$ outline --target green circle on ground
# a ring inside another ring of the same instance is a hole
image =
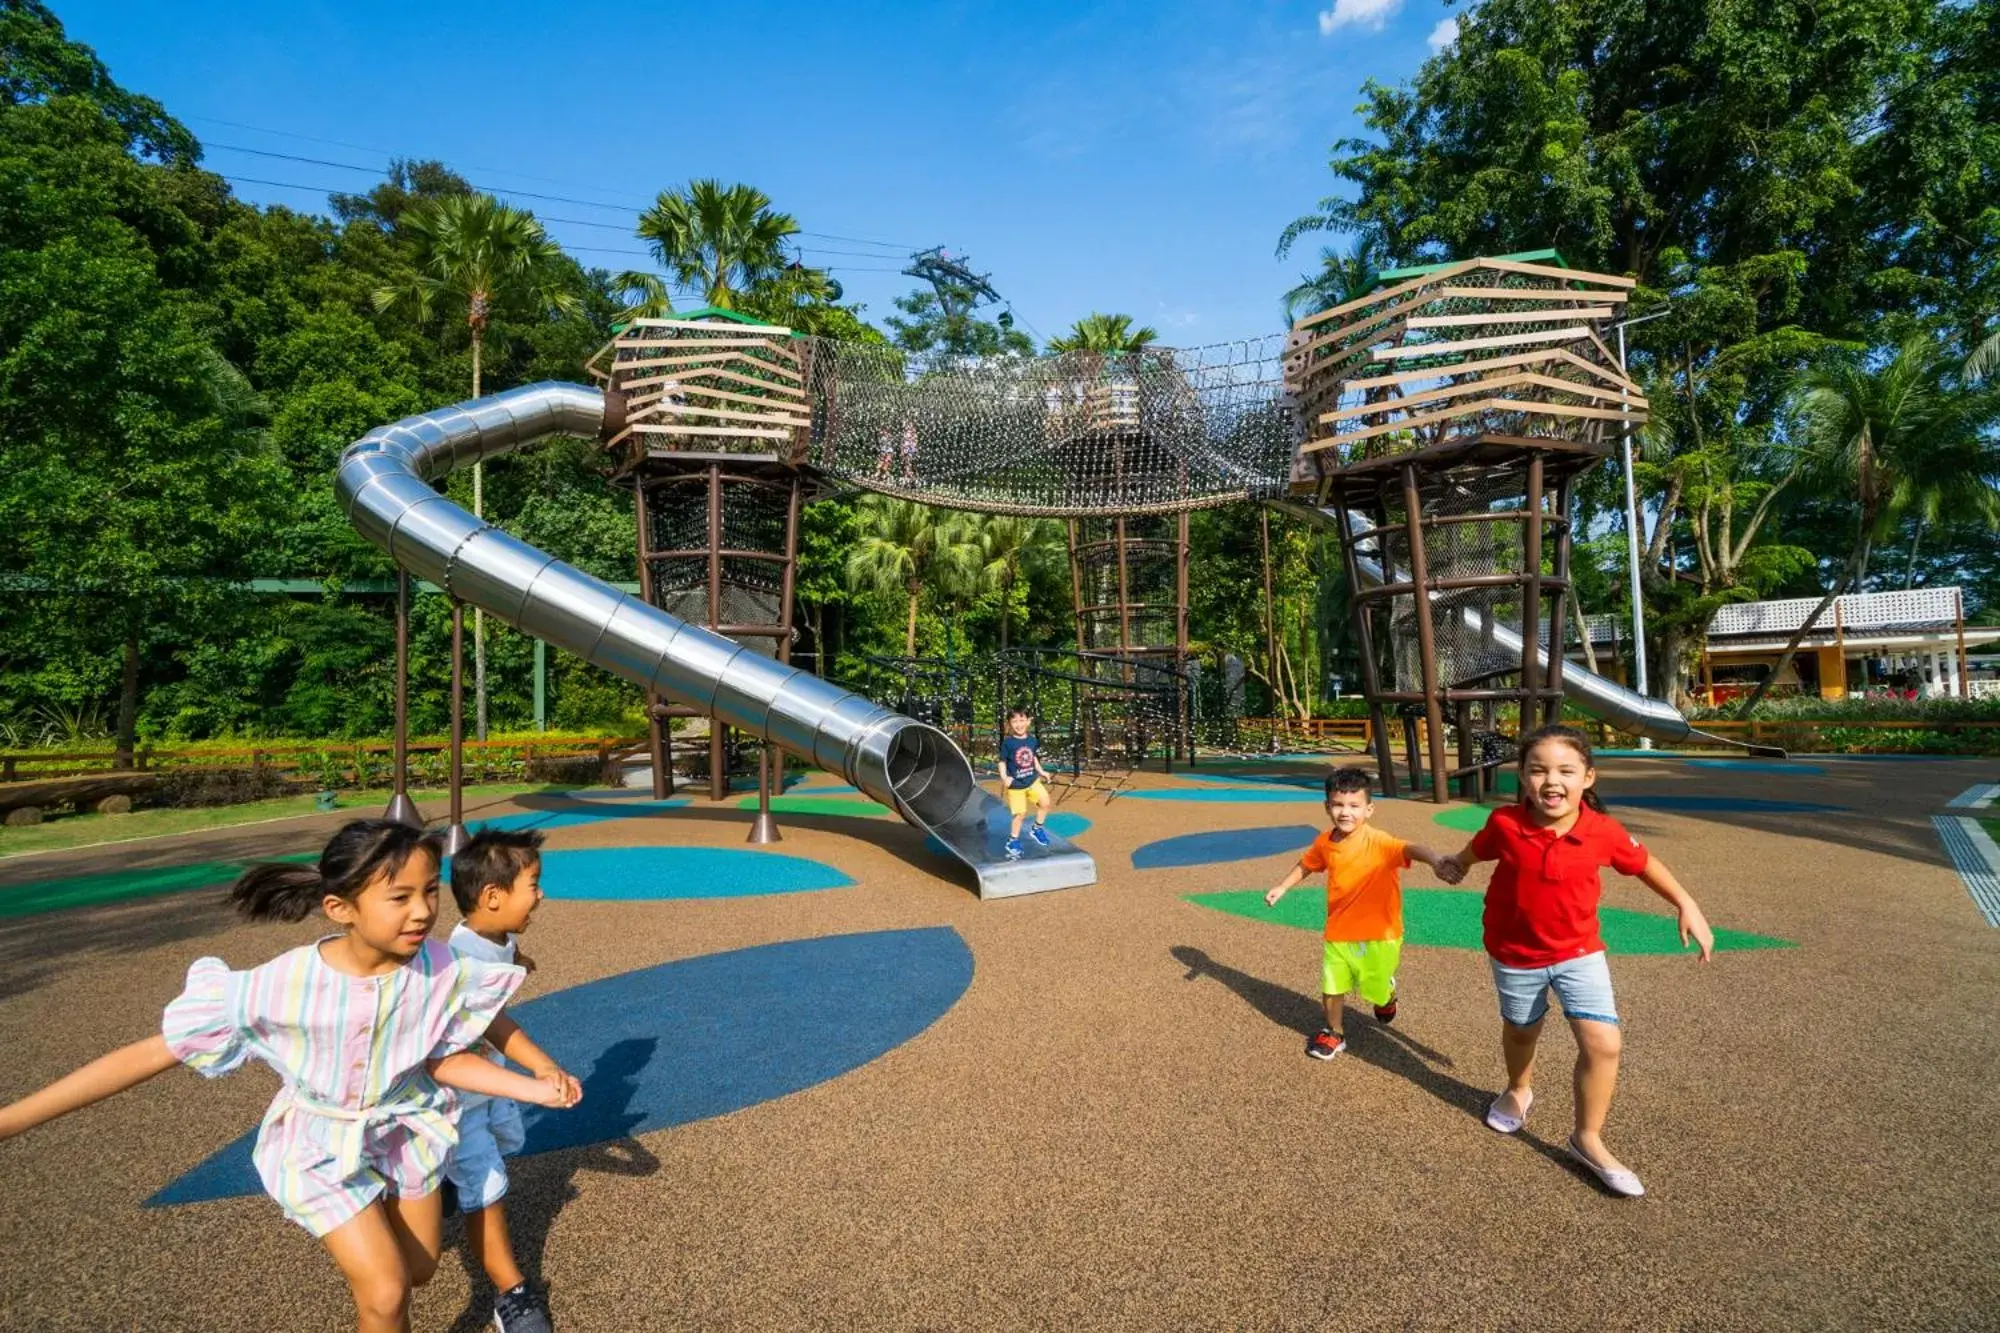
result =
[[[1474,950],[1483,950],[1482,926],[1483,892],[1431,888],[1406,890],[1402,893],[1406,944]],[[1275,908],[1264,905],[1263,890],[1251,889],[1189,895],[1188,902],[1254,920],[1317,932],[1323,929],[1325,917],[1325,891],[1300,889],[1287,894]],[[1602,906],[1599,911],[1601,933],[1609,952],[1622,955],[1683,953],[1675,917]],[[1796,947],[1790,941],[1718,927],[1714,931],[1716,952]]]
[[[1474,834],[1484,827],[1491,812],[1490,807],[1474,805],[1456,805],[1439,812],[1434,817],[1434,822],[1444,827]]]

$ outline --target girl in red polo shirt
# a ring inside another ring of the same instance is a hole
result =
[[[1600,868],[1607,865],[1642,882],[1677,908],[1682,946],[1693,940],[1704,963],[1710,958],[1714,938],[1702,911],[1668,869],[1604,811],[1596,792],[1591,748],[1583,733],[1566,726],[1547,726],[1522,739],[1519,764],[1520,804],[1495,810],[1467,847],[1453,858],[1460,872],[1481,861],[1498,861],[1484,898],[1483,931],[1503,1017],[1502,1046],[1510,1082],[1485,1113],[1488,1126],[1503,1134],[1519,1131],[1534,1099],[1531,1083],[1534,1054],[1550,991],[1555,992],[1577,1041],[1575,1130],[1568,1143],[1570,1153],[1619,1196],[1643,1195],[1641,1181],[1606,1148],[1601,1133],[1614,1092],[1622,1042],[1599,926]]]

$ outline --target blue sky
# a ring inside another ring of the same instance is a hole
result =
[[[1190,346],[1269,333],[1280,327],[1279,296],[1317,252],[1310,243],[1283,262],[1272,255],[1277,232],[1334,186],[1325,164],[1332,141],[1357,129],[1353,114],[1364,78],[1398,81],[1413,74],[1450,18],[1441,0],[1252,0],[1236,4],[1151,3],[729,4],[324,3],[171,5],[55,0],[72,38],[94,46],[121,84],[157,97],[205,141],[208,167],[231,176],[314,188],[237,182],[242,198],[322,210],[327,189],[366,189],[369,174],[240,150],[322,159],[379,171],[390,155],[440,157],[484,187],[565,196],[582,204],[518,196],[580,260],[613,268],[650,266],[630,224],[658,191],[704,175],[755,183],[801,222],[807,261],[831,268],[876,321],[912,282],[896,272],[910,249],[942,244],[988,273],[1028,330],[1050,337],[1090,310],[1123,311],[1159,328],[1168,345]]]

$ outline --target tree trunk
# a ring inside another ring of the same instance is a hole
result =
[[[114,768],[127,771],[135,767],[135,746],[136,716],[139,698],[140,646],[140,626],[136,617],[124,638],[122,657],[121,684],[116,724]]]
[[[914,658],[915,639],[919,598],[919,591],[912,587],[908,592],[908,608],[906,630],[906,658]]]
[[[1864,513],[1862,535],[1846,570],[1794,634],[1772,670],[1755,688],[1738,711],[1737,718],[1748,718],[1756,705],[1795,657],[1802,642],[1837,598],[1851,586],[1857,586],[1865,574],[1871,547],[1872,518]]]
[[[486,676],[486,661],[482,609],[474,607],[474,655],[475,737],[482,742],[488,738],[488,702]],[[481,396],[482,373],[483,328],[475,322],[471,329],[472,367],[472,395],[475,400]],[[483,462],[476,461],[474,472],[474,516],[483,519]]]
[[[1916,530],[1913,536],[1903,583],[1904,590],[1910,590],[1913,586],[1921,540],[1924,533],[1924,520],[1920,517],[1917,522]]]

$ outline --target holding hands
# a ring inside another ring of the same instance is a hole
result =
[[[534,1077],[543,1095],[536,1099],[538,1104],[559,1109],[567,1109],[579,1103],[582,1098],[582,1086],[574,1077],[558,1066],[551,1063],[534,1070]]]

